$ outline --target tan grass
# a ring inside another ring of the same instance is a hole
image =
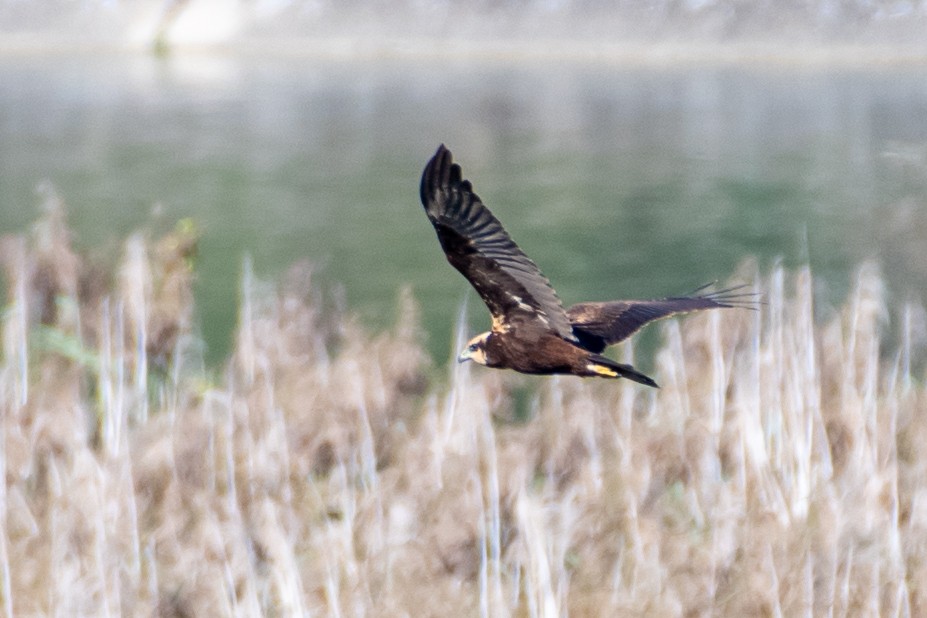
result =
[[[864,264],[844,308],[816,322],[810,271],[758,273],[747,265],[736,279],[753,281],[767,301],[758,311],[724,310],[666,324],[656,361],[657,392],[632,383],[561,378],[534,379],[460,364],[444,378],[419,344],[417,308],[410,292],[400,292],[400,322],[387,333],[371,334],[349,317],[322,310],[307,267],[297,265],[277,287],[256,281],[246,264],[235,347],[221,377],[210,382],[200,368],[191,334],[193,229],[183,224],[157,241],[142,233],[128,239],[119,267],[106,271],[73,250],[60,206],[52,195],[49,210],[30,234],[1,241],[6,288],[0,373],[0,611],[7,616],[37,615],[654,616],[927,615],[927,407],[923,369],[924,312],[914,306],[889,311],[878,269]],[[515,392],[532,392],[530,421],[513,422]],[[899,344],[896,352],[880,343],[887,324]]]

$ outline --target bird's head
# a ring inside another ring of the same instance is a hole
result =
[[[488,365],[488,360],[486,350],[486,343],[492,332],[485,332],[471,339],[465,348],[459,355],[457,359],[460,362],[471,360],[481,365]]]

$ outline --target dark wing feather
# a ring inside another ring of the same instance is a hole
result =
[[[434,227],[449,262],[469,280],[489,309],[494,318],[494,328],[501,328],[516,321],[523,324],[535,322],[569,340],[574,340],[571,324],[555,292],[538,268],[514,243],[498,221],[473,191],[469,181],[463,179],[460,167],[452,162],[452,154],[442,144],[424,169],[420,190],[421,199],[427,214]]]
[[[608,346],[622,341],[650,322],[678,314],[716,308],[754,308],[756,293],[737,293],[743,286],[714,292],[684,297],[677,297],[653,300],[639,300],[579,303],[569,308],[567,314],[571,321],[574,333],[583,347],[595,353],[600,353]]]

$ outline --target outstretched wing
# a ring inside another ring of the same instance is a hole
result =
[[[493,330],[503,331],[514,322],[535,324],[554,331],[563,338],[575,341],[571,324],[555,292],[538,268],[514,243],[498,221],[473,191],[469,181],[462,179],[460,166],[452,162],[452,153],[442,144],[424,169],[420,190],[421,200],[449,262],[469,280],[493,315]]]
[[[595,353],[600,353],[608,346],[622,341],[650,322],[678,314],[716,308],[754,308],[756,294],[749,292],[737,292],[744,286],[690,296],[660,299],[578,303],[567,310],[575,335],[583,347]],[[702,291],[705,287],[695,290],[694,294]]]

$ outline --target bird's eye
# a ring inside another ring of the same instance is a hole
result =
[[[471,344],[468,349],[470,352],[474,352],[478,350],[478,344],[474,343],[475,344]]]

